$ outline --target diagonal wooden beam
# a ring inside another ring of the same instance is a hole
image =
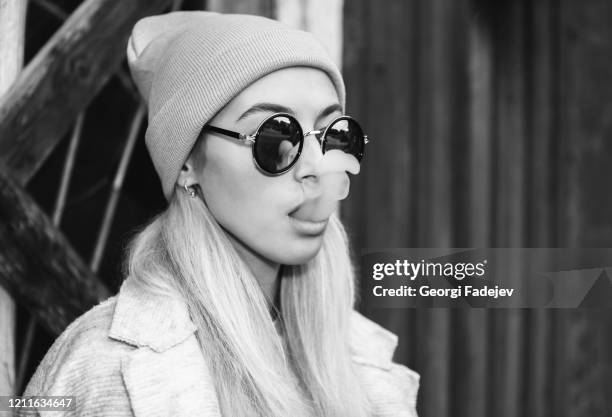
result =
[[[0,283],[14,298],[17,302],[29,309],[39,322],[54,334],[59,334],[73,320],[92,306],[109,297],[111,293],[96,277],[73,249],[67,240],[54,226],[51,220],[38,207],[34,200],[19,186],[12,181],[0,169]]]
[[[172,0],[85,0],[33,59],[0,103],[0,163],[18,184],[23,185],[32,177],[69,129],[78,114],[95,96],[119,66],[125,55],[126,43],[132,28],[136,21],[144,16],[161,12],[171,4]]]
[[[0,57],[0,97],[9,89],[10,85],[14,82],[22,68],[23,64],[25,29],[27,3],[19,0],[0,1]],[[0,391],[3,395],[15,393],[15,365],[16,315],[16,306],[14,301],[4,289],[0,288]]]

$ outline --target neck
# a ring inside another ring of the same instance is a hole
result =
[[[256,279],[268,303],[268,307],[272,315],[274,316],[279,307],[278,302],[278,295],[280,287],[280,264],[269,260],[256,253],[230,234],[228,234],[229,238],[240,257],[245,262]]]

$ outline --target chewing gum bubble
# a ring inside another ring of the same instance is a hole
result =
[[[356,157],[339,150],[329,150],[316,163],[314,171],[318,181],[306,182],[303,186],[306,198],[306,200],[296,213],[300,218],[315,221],[319,221],[328,218],[336,208],[338,201],[345,199],[349,195],[350,181],[347,172],[356,175],[360,172],[360,164]]]

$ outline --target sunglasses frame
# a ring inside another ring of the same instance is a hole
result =
[[[271,115],[262,120],[253,134],[250,135],[222,128],[208,124],[203,125],[202,132],[210,131],[230,137],[246,143],[252,144],[252,151],[253,159],[258,169],[267,175],[274,176],[283,174],[291,169],[299,159],[307,136],[314,135],[319,143],[322,154],[325,153],[326,136],[329,128],[339,121],[344,120],[352,121],[362,130],[364,148],[357,158],[359,162],[363,158],[365,147],[370,141],[359,124],[354,118],[344,115],[334,119],[322,130],[314,130],[304,133],[300,123],[293,115],[287,113],[279,112]],[[293,160],[289,165],[278,172],[271,172],[262,167],[259,162],[255,152],[255,145],[263,125],[270,120],[277,117],[287,117],[296,123],[301,136],[298,150],[296,155]]]

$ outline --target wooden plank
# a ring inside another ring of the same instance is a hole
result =
[[[27,3],[19,0],[5,0],[0,3],[0,52],[2,59],[0,62],[0,97],[2,97],[14,82],[22,68],[23,64],[26,8]]]
[[[409,247],[410,232],[412,168],[410,162],[414,140],[415,118],[411,111],[414,88],[414,68],[408,58],[413,47],[410,27],[396,16],[403,16],[410,21],[415,18],[412,3],[395,0],[386,2],[385,7],[379,7],[367,1],[363,20],[359,26],[363,29],[367,28],[367,53],[361,64],[362,81],[352,89],[363,89],[366,97],[366,111],[358,117],[365,117],[364,125],[372,141],[367,147],[360,175],[356,180],[363,183],[368,195],[363,202],[365,209],[364,239],[369,247]],[[402,94],[395,93],[402,90]]]
[[[536,417],[551,417],[559,414],[554,414],[550,406],[551,402],[551,388],[553,381],[552,376],[553,372],[551,354],[557,348],[551,341],[553,340],[552,321],[553,317],[549,309],[529,309],[525,314],[528,325],[526,330],[527,354],[525,365],[524,391],[525,395],[525,415]]]
[[[556,11],[557,5],[555,0],[528,3],[526,31],[528,39],[527,46],[527,60],[531,63],[526,73],[526,89],[528,110],[526,116],[527,127],[526,132],[528,150],[527,155],[529,165],[528,170],[527,192],[529,204],[527,214],[526,247],[557,247],[555,238],[557,210],[554,199],[558,191],[554,174],[560,104],[559,95],[558,35],[556,28],[558,24]],[[551,409],[552,393],[553,357],[551,353],[558,349],[553,340],[553,322],[555,311],[548,309],[531,309],[526,312],[526,352],[524,380],[525,407],[524,414],[536,417],[551,417],[555,415]]]
[[[578,245],[579,212],[578,201],[577,167],[573,146],[573,136],[565,131],[577,122],[573,121],[576,110],[575,98],[573,101],[572,80],[567,78],[567,55],[572,53],[571,44],[574,37],[568,36],[568,29],[566,25],[568,9],[572,7],[562,0],[557,0],[559,10],[556,17],[558,26],[557,33],[560,55],[558,64],[561,69],[559,88],[562,99],[558,141],[559,155],[557,163],[558,168],[555,172],[559,181],[559,192],[556,203],[559,208],[556,220],[558,232],[557,236],[560,246],[569,247],[574,247]],[[553,317],[552,337],[554,345],[552,352],[552,369],[551,402],[552,416],[569,417],[568,410],[573,409],[572,400],[569,396],[569,386],[572,365],[569,359],[572,341],[568,340],[572,325],[574,311],[568,310],[559,310]]]
[[[464,160],[470,164],[467,168],[462,162],[458,164],[460,168],[469,172],[466,205],[469,209],[462,215],[466,217],[455,221],[464,223],[464,227],[457,231],[457,247],[491,247],[491,180],[492,174],[491,155],[493,124],[493,49],[489,5],[480,3],[472,5],[471,18],[467,23],[467,30],[468,82],[469,93],[465,100],[469,108],[469,118],[468,135],[465,146],[469,150]],[[462,381],[453,385],[453,415],[459,417],[487,417],[487,400],[490,388],[488,376],[490,309],[462,309],[453,313],[456,318],[456,333],[454,338],[453,379]]]
[[[568,412],[569,404],[570,400],[567,395],[570,365],[568,366],[570,352],[568,348],[570,344],[568,338],[568,324],[573,311],[571,310],[556,310],[552,317],[551,336],[552,341],[550,354],[552,364],[551,369],[551,383],[550,388],[551,392],[550,415],[556,417],[573,417]]]
[[[524,49],[525,41],[524,37],[523,0],[508,4],[505,16],[498,16],[501,20],[498,25],[497,80],[496,127],[497,147],[495,157],[498,183],[494,185],[497,191],[495,213],[496,230],[495,245],[502,247],[520,247],[524,242],[525,228],[525,173],[526,169],[525,140],[525,118]]]
[[[368,65],[369,41],[369,25],[365,24],[367,13],[368,1],[354,0],[345,3],[343,13],[343,75],[347,92],[347,113],[352,115],[363,123],[365,131],[372,135],[368,117],[370,112],[368,107],[367,92],[363,85],[369,81],[364,77],[366,65]],[[356,177],[351,178],[351,187],[349,196],[341,205],[342,218],[352,243],[355,254],[358,260],[362,249],[370,245],[365,239],[365,232],[368,215],[366,208],[367,189],[365,187],[365,170]],[[366,169],[367,165],[373,162],[370,149],[366,149],[362,169]]]
[[[610,24],[612,17],[612,4],[605,0],[589,0],[578,3],[567,0],[560,0],[560,13],[561,65],[562,105],[560,155],[557,173],[564,184],[559,200],[561,209],[558,221],[562,232],[560,245],[571,247],[612,247],[612,224],[610,217],[612,201],[609,197],[612,150],[612,125],[611,121],[612,95],[612,31]],[[610,400],[612,379],[609,337],[603,337],[610,329],[610,315],[606,310],[572,310],[565,318],[565,334],[559,335],[566,347],[565,363],[559,365],[564,367],[563,384],[555,387],[554,395],[566,415],[610,416],[611,411]]]
[[[455,27],[454,13],[458,11],[458,2],[442,0],[417,3],[417,18],[415,27],[419,41],[417,53],[413,59],[418,62],[417,95],[418,99],[416,129],[416,188],[410,197],[416,200],[416,231],[418,238],[417,247],[452,247],[453,239],[452,214],[453,205],[451,152],[455,131],[458,113],[453,105],[459,91],[454,89],[457,72],[465,71],[459,56],[453,49],[458,45],[454,43]],[[417,310],[418,344],[417,362],[422,376],[419,415],[445,417],[454,415],[452,400],[452,349],[454,341],[451,323],[451,311],[447,309]]]
[[[562,76],[563,93],[562,142],[564,159],[560,162],[559,171],[569,184],[563,200],[568,208],[560,222],[571,228],[566,240],[571,243],[577,243],[585,247],[609,247],[612,243],[612,223],[610,217],[612,203],[609,199],[601,198],[601,193],[609,193],[609,180],[612,176],[612,166],[609,162],[612,157],[612,127],[610,111],[612,104],[612,56],[609,52],[612,47],[612,29],[608,21],[612,18],[612,3],[605,0],[590,0],[580,5],[564,0],[562,4]]]
[[[17,77],[23,65],[25,25],[27,2],[19,0],[7,0],[0,3],[0,57],[0,98],[4,95]],[[4,289],[0,287],[0,395],[10,395],[15,393],[15,341],[16,319],[16,307],[12,298]]]
[[[254,14],[269,17],[276,17],[275,0],[208,0],[206,4],[206,10],[224,13]]]
[[[416,361],[419,365],[418,369],[421,375],[421,382],[418,400],[418,415],[424,417],[448,417],[454,415],[450,402],[451,390],[455,388],[453,383],[450,363],[452,342],[450,322],[451,309],[439,309],[422,309],[417,311],[417,357]]]
[[[556,5],[554,0],[547,0],[530,4],[528,15],[530,19],[527,26],[529,40],[527,44],[530,67],[526,75],[526,90],[529,108],[526,115],[528,147],[527,156],[529,160],[527,188],[528,197],[530,202],[527,220],[527,239],[532,247],[551,247],[555,230],[556,212],[554,199],[558,190],[556,185],[554,173],[557,145],[560,104],[559,99],[559,66],[557,60],[558,41],[554,19],[558,18],[554,12]]]
[[[522,397],[523,390],[521,373],[523,365],[520,353],[523,341],[522,334],[524,323],[522,311],[518,309],[495,309],[490,311],[489,330],[491,349],[488,359],[489,368],[488,383],[492,385],[488,399],[488,410],[486,415],[507,416],[522,416]],[[511,370],[512,366],[520,368]],[[526,389],[530,388],[529,384]]]
[[[568,396],[566,403],[568,408],[565,412],[566,416],[577,416],[602,417],[610,415],[609,390],[605,389],[606,385],[601,385],[610,381],[605,372],[611,365],[607,362],[606,351],[611,349],[602,343],[602,334],[610,330],[603,325],[609,326],[611,322],[605,320],[605,312],[588,309],[578,309],[572,311],[569,322],[566,336],[567,352],[567,359],[571,364],[566,375],[566,392]]]
[[[451,386],[452,396],[452,416],[463,417],[487,417],[486,402],[489,389],[488,369],[489,347],[489,330],[488,330],[490,310],[475,308],[452,311],[456,324],[456,331],[453,336],[451,344],[453,345],[452,370],[453,374]]]
[[[59,334],[71,322],[89,308],[110,296],[109,292],[84,263],[63,235],[57,231],[50,220],[37,206],[30,196],[3,173],[0,173],[0,284],[7,289],[17,302],[29,309],[39,322],[54,334]]]
[[[127,39],[134,24],[141,17],[162,11],[170,4],[171,0],[137,0],[131,1],[99,0],[84,1],[29,64],[20,77],[0,103],[0,162],[19,184],[25,184],[37,170],[69,129],[78,114],[92,99],[116,70],[124,58]]]
[[[419,21],[420,50],[418,54],[419,70],[419,99],[417,128],[418,142],[417,149],[418,171],[416,175],[418,179],[417,194],[411,197],[418,199],[417,218],[419,247],[452,247],[452,226],[451,151],[456,119],[452,118],[457,114],[453,109],[453,71],[456,71],[454,57],[452,33],[454,2],[442,0],[419,3],[421,11]]]
[[[497,10],[494,24],[496,46],[495,115],[494,176],[494,189],[493,220],[494,224],[493,243],[494,247],[525,248],[526,212],[525,187],[527,166],[526,147],[526,132],[525,67],[525,0],[505,4]],[[519,309],[497,310],[492,315],[493,335],[491,357],[495,364],[491,377],[492,390],[489,414],[501,417],[518,417],[523,415],[523,385],[524,357],[522,347],[524,340],[524,313]],[[520,294],[523,276],[521,272],[524,260],[518,252],[514,256],[505,255],[496,266],[514,276],[513,287]]]
[[[469,224],[468,245],[478,247],[488,247],[491,243],[491,189],[492,167],[491,159],[492,153],[493,123],[493,83],[494,71],[493,53],[494,47],[490,13],[483,4],[479,4],[470,23],[469,32],[469,85],[470,93],[467,100],[470,106],[469,147],[469,212],[467,222]]]

